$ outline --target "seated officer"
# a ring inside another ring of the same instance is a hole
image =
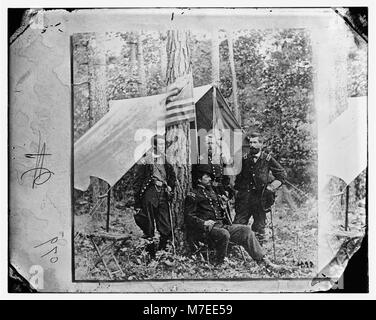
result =
[[[197,185],[193,192],[188,193],[185,203],[185,219],[188,229],[194,235],[196,239],[208,239],[213,243],[216,251],[216,263],[221,264],[227,254],[227,248],[230,241],[243,246],[244,248],[255,261],[273,269],[279,270],[280,266],[273,264],[270,260],[266,258],[262,249],[257,239],[249,226],[237,224],[231,224],[231,221],[226,220],[225,214],[221,207],[217,194],[213,190],[211,185],[212,175],[209,165],[193,165],[193,175],[197,183]]]

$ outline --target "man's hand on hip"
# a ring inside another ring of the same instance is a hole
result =
[[[215,223],[216,222],[212,220],[208,220],[204,222],[204,226],[212,227]]]

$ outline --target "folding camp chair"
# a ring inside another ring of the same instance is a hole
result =
[[[95,268],[101,262],[102,262],[108,273],[111,279],[113,279],[113,276],[120,273],[123,277],[125,275],[116,257],[117,254],[125,241],[129,240],[132,237],[123,235],[104,233],[94,233],[89,235],[92,244],[99,258],[94,263]],[[116,267],[116,270],[110,270],[110,263],[112,259]],[[110,243],[106,245],[106,242],[110,242]],[[101,246],[101,242],[104,244]]]

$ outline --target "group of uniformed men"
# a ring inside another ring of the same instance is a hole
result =
[[[257,133],[252,133],[247,136],[249,146],[247,152],[243,155],[241,172],[236,176],[234,186],[231,186],[229,177],[223,174],[223,162],[213,160],[215,144],[211,135],[207,140],[207,162],[203,161],[196,165],[192,165],[192,172],[193,188],[188,194],[185,200],[184,211],[185,221],[188,237],[197,240],[206,241],[214,247],[216,252],[216,264],[222,264],[227,254],[227,249],[230,242],[241,245],[256,262],[278,270],[281,266],[274,264],[266,257],[262,247],[265,242],[266,214],[274,203],[275,192],[282,184],[286,177],[286,173],[282,166],[270,155],[263,150],[263,137]],[[174,192],[176,178],[172,165],[167,162],[165,156],[165,136],[153,136],[154,149],[137,164],[134,191],[136,207],[140,209],[135,216],[136,224],[142,229],[145,238],[153,239],[155,232],[155,224],[160,236],[159,249],[164,249],[172,234],[171,214],[169,204]],[[235,200],[235,216],[233,220],[225,205],[232,196]],[[147,249],[152,257],[156,250],[152,240]],[[253,219],[252,227],[248,226],[251,215]]]

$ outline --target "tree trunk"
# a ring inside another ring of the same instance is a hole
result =
[[[233,111],[237,120],[238,120],[241,125],[241,116],[238,103],[237,96],[237,83],[235,66],[234,59],[233,45],[232,32],[230,31],[231,32],[227,32],[228,43],[229,53],[229,59],[232,78],[233,104]]]
[[[132,32],[129,37],[128,45],[130,46],[130,66],[133,74],[133,70],[135,70],[136,65],[136,61],[137,43],[135,34]]]
[[[217,31],[216,29],[212,31],[212,47],[211,51],[212,71],[212,83],[218,86],[220,78],[219,73],[219,46],[218,33],[218,29]]]
[[[137,54],[137,35],[133,32],[132,31],[129,35],[127,43],[128,44],[130,48],[129,59],[129,72],[130,80],[135,81],[133,80],[138,78],[138,73]]]
[[[139,92],[140,96],[146,96],[147,94],[146,80],[145,73],[145,68],[143,50],[143,36],[141,32],[138,34],[137,41],[138,70],[139,86]]]
[[[189,131],[190,125],[189,120],[176,125],[168,126],[166,130],[167,159],[172,163],[177,179],[174,195],[171,208],[175,233],[175,237],[178,241],[178,245],[181,246],[184,240],[184,200],[191,185],[191,172],[190,149],[191,145]],[[178,78],[182,76],[187,75],[192,78],[191,54],[189,48],[189,33],[184,31],[169,30],[167,34],[167,64],[166,81],[167,85],[172,84]],[[193,98],[193,82],[192,80],[190,91]]]
[[[160,43],[161,41],[160,50],[160,63],[161,73],[161,77],[164,83],[166,82],[166,78],[167,62],[167,53],[163,45],[165,43],[166,39],[166,35],[162,34],[160,34]]]
[[[89,48],[88,50],[90,35],[89,33],[85,33],[81,34],[76,34],[72,36],[73,68],[73,87],[74,121],[74,143],[84,134],[89,130],[90,126],[90,120],[89,122],[90,114],[89,88],[88,71]]]
[[[92,34],[89,41],[88,50],[88,71],[89,93],[89,109],[90,107],[89,126],[91,127],[107,113],[109,109],[106,92],[106,87],[107,83],[106,78],[106,62],[104,42],[105,34]],[[99,201],[99,195],[104,194],[108,188],[108,184],[98,178],[92,178],[91,186],[92,186],[92,202],[94,205]],[[106,203],[105,202],[95,211],[101,212],[106,210]]]

